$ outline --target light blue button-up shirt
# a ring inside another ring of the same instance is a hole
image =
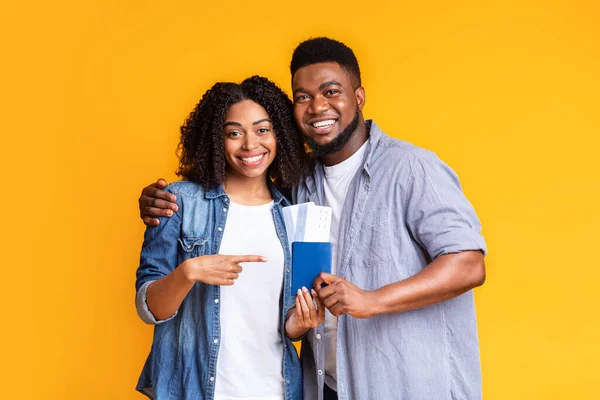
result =
[[[337,274],[363,289],[374,290],[391,283],[403,280],[418,273],[434,259],[444,254],[470,250],[486,251],[479,221],[471,205],[463,194],[456,174],[433,153],[405,142],[388,137],[374,122],[370,122],[370,138],[364,160],[350,186],[341,219],[338,249]],[[357,319],[345,314],[338,318],[337,337],[337,387],[339,400],[472,400],[481,398],[481,380],[479,350],[473,292],[469,292],[435,305],[400,313],[380,315],[367,319]],[[322,400],[325,369],[324,329],[322,325],[308,333],[302,345],[305,400]],[[322,165],[318,165],[314,174],[293,191],[296,202],[312,201],[324,205],[323,184],[324,174]]]

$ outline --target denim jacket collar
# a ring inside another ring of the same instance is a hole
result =
[[[283,195],[272,181],[268,179],[267,185],[270,191],[274,201],[274,205],[278,205],[284,201],[284,206],[288,205],[287,199]],[[223,196],[228,197],[224,189],[222,184],[221,184],[205,192],[205,199],[215,199]]]

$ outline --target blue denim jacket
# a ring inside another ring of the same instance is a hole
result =
[[[150,398],[161,400],[214,399],[216,369],[220,339],[220,324],[219,305],[220,287],[197,282],[192,288],[176,313],[172,318],[155,325],[154,336],[151,352],[145,364],[136,389]],[[155,227],[148,227],[145,233],[140,262],[137,272],[136,292],[146,283],[159,279],[167,275],[186,259],[206,255],[218,253],[221,242],[230,200],[221,186],[207,191],[200,185],[185,180],[168,185],[166,191],[176,195],[179,209],[171,218],[160,218],[160,224]],[[290,204],[274,185],[268,185],[274,200],[273,214],[274,222],[284,251],[285,263],[280,328],[284,350],[282,365],[286,400],[302,400],[302,376],[300,364],[295,348],[284,333],[285,312],[294,304],[291,292],[291,259],[281,208]]]

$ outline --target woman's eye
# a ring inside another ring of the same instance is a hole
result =
[[[231,131],[227,133],[226,136],[230,138],[233,138],[241,136],[241,133],[237,131]]]
[[[259,128],[258,131],[259,134],[265,134],[269,132],[271,130],[267,128]]]

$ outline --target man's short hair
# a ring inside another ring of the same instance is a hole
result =
[[[357,88],[361,86],[360,68],[356,57],[353,51],[343,43],[326,37],[318,37],[309,39],[299,44],[293,52],[290,68],[292,78],[299,68],[318,63],[333,62],[337,63],[351,75],[353,85]]]

